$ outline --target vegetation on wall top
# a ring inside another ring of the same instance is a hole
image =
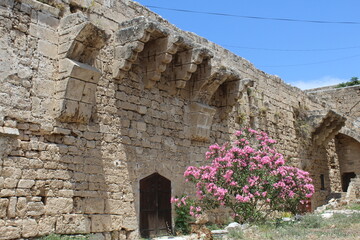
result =
[[[357,77],[352,77],[350,80],[350,81],[344,83],[340,83],[340,84],[335,87],[337,88],[341,88],[350,86],[359,85],[360,85],[360,79]]]

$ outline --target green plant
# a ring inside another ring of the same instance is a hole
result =
[[[208,223],[207,225],[206,223],[206,227],[210,230],[218,230],[223,228],[223,226],[216,224],[212,223]]]
[[[360,212],[360,204],[358,203],[353,203],[349,205],[348,204],[347,209],[354,210],[359,210]]]
[[[242,125],[246,123],[246,114],[242,112],[239,112],[236,118],[236,122],[240,125]]]
[[[288,211],[295,213],[300,211],[299,205],[307,202],[303,200],[306,200],[312,196],[314,190],[309,173],[294,167],[285,165],[285,161],[282,155],[276,151],[273,147],[276,141],[268,137],[267,133],[257,131],[250,128],[245,128],[235,133],[236,139],[231,143],[226,143],[222,145],[215,144],[210,146],[209,150],[206,154],[206,158],[210,163],[206,165],[198,167],[194,166],[189,166],[184,174],[185,180],[194,183],[196,190],[197,200],[195,206],[190,206],[190,215],[196,217],[202,214],[204,210],[211,210],[224,206],[230,209],[236,222],[263,222],[273,211]]]
[[[244,236],[244,235],[243,231],[239,228],[232,228],[234,229],[230,229],[228,233],[228,238],[231,239],[245,239]]]
[[[299,223],[299,226],[303,228],[319,228],[323,226],[325,224],[323,219],[320,215],[308,214],[310,215],[305,215]]]
[[[266,115],[266,114],[268,110],[268,108],[266,107],[262,107],[258,109],[260,110],[259,111],[260,115]]]
[[[84,240],[89,239],[89,235],[64,235],[54,234],[50,234],[50,235],[39,238],[37,239],[42,240]]]
[[[349,86],[360,85],[360,79],[357,77],[352,77],[350,80],[350,81],[343,83],[338,84],[336,87],[337,88],[341,88]]]
[[[247,90],[247,94],[248,96],[252,96],[253,94],[253,90],[254,89],[250,88],[245,89]]]
[[[190,232],[190,223],[195,220],[191,217],[190,212],[190,206],[192,205],[193,201],[189,199],[188,198],[187,196],[183,195],[180,197],[175,196],[177,197],[171,199],[171,202],[174,203],[176,216],[175,217],[175,233],[178,234],[189,234]]]

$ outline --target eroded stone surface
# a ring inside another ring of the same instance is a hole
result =
[[[28,238],[55,233],[63,234],[96,233],[97,237],[105,239],[139,239],[139,181],[155,172],[171,180],[172,195],[193,194],[193,188],[183,181],[183,173],[188,165],[205,165],[204,155],[210,143],[230,141],[231,135],[243,125],[267,131],[271,137],[278,140],[277,149],[294,165],[309,171],[314,179],[316,193],[312,199],[313,208],[323,203],[331,192],[341,191],[341,175],[352,168],[359,175],[358,165],[350,160],[355,156],[360,139],[359,86],[342,90],[327,89],[305,92],[285,84],[282,80],[256,69],[251,63],[196,35],[180,30],[138,4],[130,1],[107,1],[90,6],[87,1],[72,1],[71,10],[68,1],[58,1],[64,8],[54,7],[34,0],[0,1],[0,84],[0,239]],[[358,179],[351,181],[348,194],[351,199],[359,198]],[[213,220],[222,221],[220,216],[210,216]],[[320,175],[326,180],[321,187]],[[327,115],[331,109],[335,114]]]

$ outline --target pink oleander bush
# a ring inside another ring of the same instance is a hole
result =
[[[282,155],[276,151],[273,146],[276,141],[268,137],[266,133],[247,128],[235,133],[236,140],[231,143],[227,143],[223,145],[214,144],[209,147],[206,158],[211,164],[199,167],[189,166],[184,174],[186,181],[191,182],[195,184],[197,197],[195,206],[189,206],[190,215],[195,217],[200,214],[205,210],[214,209],[224,205],[232,210],[235,221],[242,222],[251,222],[264,220],[272,211],[290,211],[295,214],[300,211],[299,206],[306,203],[314,192],[314,186],[311,184],[312,180],[307,172],[291,166],[287,166]],[[186,198],[182,204],[186,204]]]

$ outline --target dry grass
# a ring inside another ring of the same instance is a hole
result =
[[[322,219],[321,216],[310,214],[312,215],[306,215],[301,221],[287,222],[282,222],[277,224],[269,223],[258,226],[253,226],[249,229],[242,232],[241,231],[231,232],[229,235],[229,239],[266,240],[313,240],[317,239],[326,240],[330,239],[335,240],[360,240],[360,213],[350,215],[338,214],[334,214],[332,218],[326,219]]]

